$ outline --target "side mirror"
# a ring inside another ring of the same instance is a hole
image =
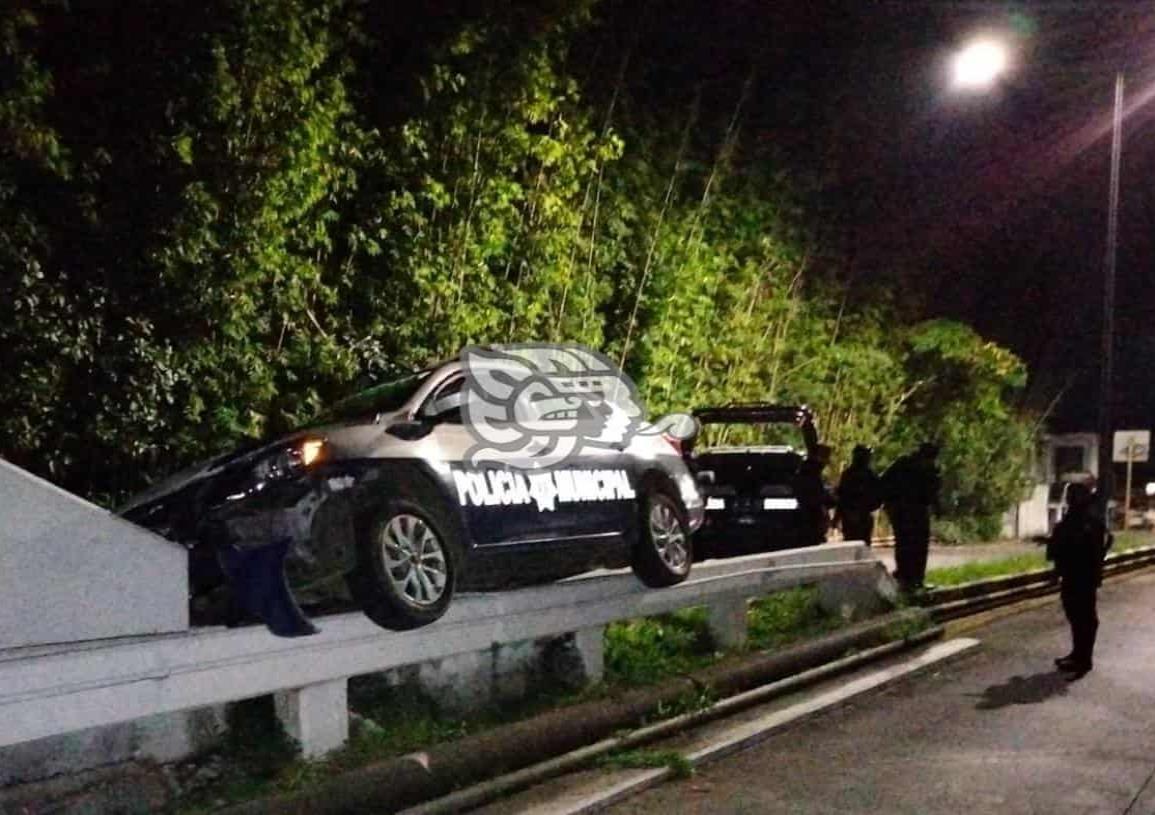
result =
[[[407,440],[417,440],[429,434],[433,428],[433,422],[415,420],[399,420],[391,424],[386,428],[385,432],[400,439]]]

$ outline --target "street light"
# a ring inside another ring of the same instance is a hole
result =
[[[1103,324],[1101,342],[1101,366],[1099,418],[1098,487],[1100,506],[1104,520],[1109,525],[1109,506],[1114,487],[1113,456],[1113,415],[1112,404],[1114,312],[1119,196],[1119,182],[1121,158],[1124,90],[1124,74],[1119,70],[1115,78],[1107,231],[1103,275]],[[1007,69],[1009,61],[1009,48],[994,37],[973,41],[957,53],[953,61],[954,85],[963,90],[979,90],[991,87]]]
[[[959,52],[953,60],[953,73],[955,86],[962,89],[979,90],[990,87],[999,76],[1006,70],[1008,62],[1008,51],[1005,45],[994,39],[984,39],[974,41]]]

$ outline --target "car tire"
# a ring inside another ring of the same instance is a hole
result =
[[[355,566],[346,576],[346,582],[355,600],[366,615],[378,625],[391,630],[408,630],[431,624],[446,612],[455,592],[462,549],[460,533],[449,512],[437,504],[396,497],[387,499],[361,524],[357,534]]]
[[[654,588],[667,587],[682,582],[689,574],[693,559],[693,548],[685,512],[679,501],[662,487],[653,487],[644,493],[639,505],[638,530],[632,553],[631,566],[634,573],[644,585]]]

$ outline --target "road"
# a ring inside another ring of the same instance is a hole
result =
[[[1108,584],[1101,592],[1101,630],[1095,670],[1081,681],[1069,683],[1053,670],[1051,659],[1067,650],[1067,631],[1056,600],[967,633],[984,643],[974,655],[796,725],[749,750],[703,768],[691,779],[664,784],[607,810],[620,815],[795,813],[913,813],[932,815],[970,811],[1008,813],[1114,813],[1155,814],[1155,696],[1151,674],[1155,669],[1155,637],[1150,610],[1155,607],[1155,574],[1146,573]]]

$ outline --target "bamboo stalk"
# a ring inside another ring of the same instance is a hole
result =
[[[672,200],[678,177],[688,145],[691,128],[697,118],[700,101],[700,92],[696,92],[681,140],[675,162],[649,246],[641,277],[635,293],[635,297],[618,365],[623,368],[630,349],[633,332],[636,326],[638,313],[642,297],[651,272],[654,258],[664,222]]]

